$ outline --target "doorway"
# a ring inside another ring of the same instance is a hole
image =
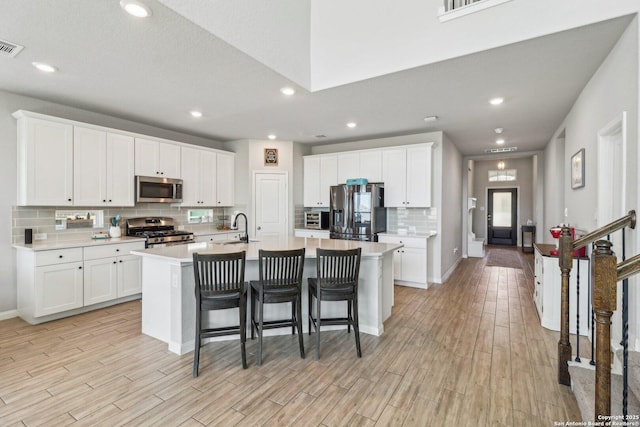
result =
[[[517,245],[517,188],[501,188],[499,189],[488,189],[487,216],[487,243],[491,245],[509,245],[513,246]]]
[[[258,240],[265,237],[276,236],[283,237],[288,234],[288,192],[287,190],[288,176],[286,172],[280,173],[269,173],[255,172],[254,177],[255,234]]]

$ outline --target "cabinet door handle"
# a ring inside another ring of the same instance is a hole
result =
[[[116,251],[117,252],[119,252],[121,250],[117,248]]]
[[[70,198],[68,198],[68,201],[70,202],[73,200]]]
[[[62,259],[63,257],[63,255],[59,255],[59,258]]]
[[[118,261],[121,263],[124,261],[120,260]]]
[[[103,203],[107,202],[105,201],[107,200],[103,199]]]
[[[82,269],[82,266],[79,266],[78,269]]]
[[[116,264],[118,262],[114,261],[113,260],[113,264]]]

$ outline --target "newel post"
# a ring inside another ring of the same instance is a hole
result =
[[[599,420],[602,415],[611,415],[611,341],[610,334],[612,313],[616,309],[617,261],[612,249],[612,243],[605,240],[600,240],[595,243],[595,248],[592,254],[592,274],[593,280],[592,301],[596,325],[596,349],[595,420]]]
[[[558,343],[558,383],[569,386],[571,384],[568,363],[571,358],[572,351],[569,336],[569,287],[570,273],[573,262],[573,240],[569,227],[563,225],[559,241],[559,265],[561,272],[561,306],[560,329],[560,337]]]

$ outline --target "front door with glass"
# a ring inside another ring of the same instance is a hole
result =
[[[487,231],[487,243],[498,245],[517,245],[517,188],[505,188],[503,189],[489,189],[488,194]]]

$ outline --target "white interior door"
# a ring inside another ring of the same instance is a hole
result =
[[[288,203],[287,182],[288,178],[286,173],[255,173],[255,191],[254,195],[255,217],[255,235],[258,240],[264,237],[277,236],[286,236],[288,232]]]

